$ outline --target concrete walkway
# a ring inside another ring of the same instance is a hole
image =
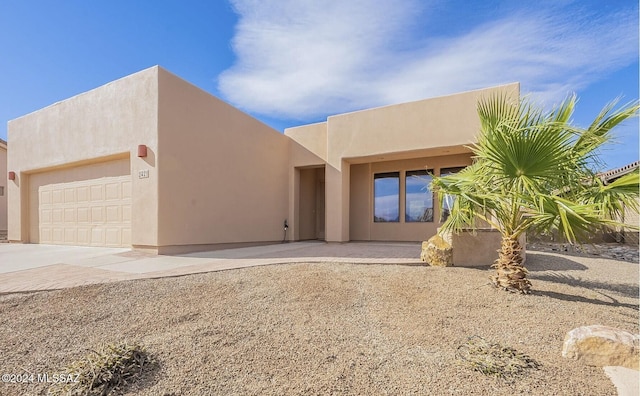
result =
[[[84,285],[135,279],[158,278],[273,264],[312,262],[364,263],[369,264],[420,264],[420,243],[362,243],[330,244],[315,241],[280,244],[169,256],[147,254],[127,249],[61,246],[30,244],[0,244],[0,293],[8,293],[58,289]]]

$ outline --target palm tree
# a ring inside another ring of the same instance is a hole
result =
[[[524,99],[514,101],[505,96],[494,96],[479,102],[478,109],[481,127],[477,142],[470,147],[474,154],[474,163],[457,174],[434,178],[431,187],[437,191],[441,202],[448,196],[455,197],[451,213],[441,228],[441,232],[458,232],[467,227],[476,228],[475,222],[480,218],[501,233],[502,243],[495,264],[496,274],[490,278],[495,286],[511,291],[529,293],[531,286],[523,260],[519,237],[528,230],[539,232],[558,232],[570,243],[579,241],[597,226],[617,224],[613,219],[624,210],[624,205],[637,209],[639,174],[635,171],[606,186],[591,168],[599,165],[598,152],[602,145],[610,141],[612,129],[623,121],[638,114],[639,107],[637,101],[614,111],[615,102],[606,106],[587,129],[572,125],[571,119],[577,100],[573,95],[548,113]]]

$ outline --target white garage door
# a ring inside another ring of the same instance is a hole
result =
[[[29,175],[29,239],[31,243],[120,247],[129,247],[131,243],[131,201],[132,191],[130,161],[127,157],[64,168]]]
[[[131,175],[98,178],[79,181],[41,185],[37,187],[38,201],[38,225],[39,243],[48,244],[83,245],[92,246],[127,247],[131,245]]]

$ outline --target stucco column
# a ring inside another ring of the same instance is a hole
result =
[[[8,240],[11,242],[18,242],[29,243],[29,218],[28,214],[29,208],[29,199],[28,195],[29,177],[26,173],[21,172],[10,163],[8,169],[16,169],[16,178],[14,181],[8,180],[7,192],[8,196],[8,206],[12,209],[8,211]]]
[[[300,170],[293,166],[289,166],[289,197],[288,216],[287,220],[289,228],[287,232],[288,241],[295,241],[299,239],[299,229],[298,225],[299,221],[299,194],[300,174]]]
[[[326,242],[349,242],[349,204],[350,182],[350,164],[345,161],[341,161],[341,169],[337,169],[333,166],[327,165],[326,170],[326,178],[325,182],[326,194]]]

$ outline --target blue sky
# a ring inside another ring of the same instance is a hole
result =
[[[3,0],[0,6],[0,138],[6,139],[6,122],[56,102],[157,64],[258,118],[280,131],[287,127],[325,120],[328,115],[441,95],[520,80],[522,92],[549,108],[574,91],[580,98],[574,122],[585,127],[607,102],[622,95],[622,103],[638,99],[638,2],[634,0],[584,1],[554,0],[524,1],[400,0],[306,0],[158,1],[150,2],[119,0],[101,1],[69,0],[61,1]],[[617,130],[617,142],[602,153],[607,169],[638,160],[638,122],[637,118]]]

